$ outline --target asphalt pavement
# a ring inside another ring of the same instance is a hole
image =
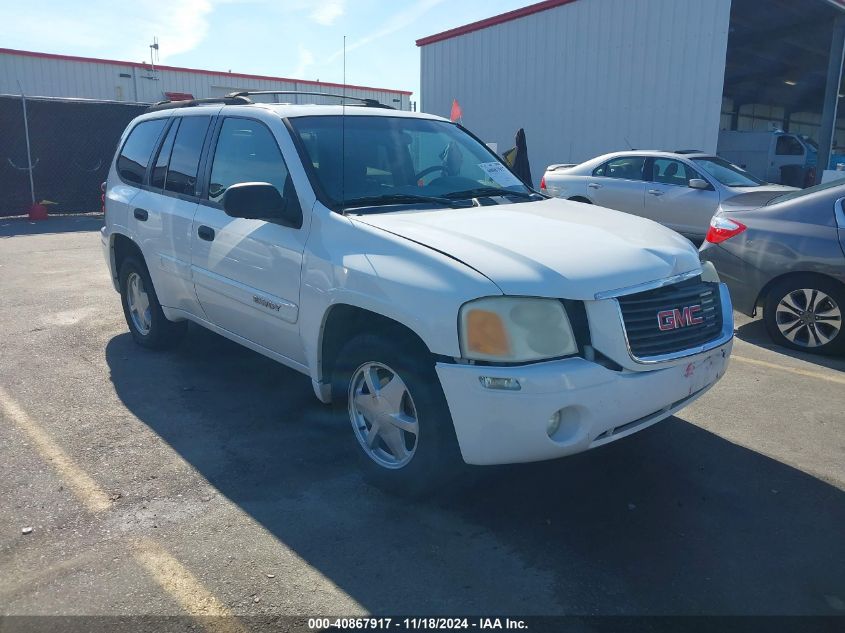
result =
[[[760,321],[738,316],[734,356],[726,376],[713,390],[677,415],[627,439],[578,456],[547,463],[480,469],[473,482],[430,501],[405,501],[366,486],[356,468],[352,432],[314,398],[308,378],[193,325],[181,347],[162,354],[133,345],[100,251],[97,217],[75,217],[36,223],[0,218],[0,592],[0,615],[203,615],[507,614],[616,615],[620,614],[845,615],[845,360],[799,354],[771,346]]]

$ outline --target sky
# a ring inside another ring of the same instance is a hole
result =
[[[343,36],[347,37],[347,83],[412,91],[414,101],[419,99],[419,50],[414,43],[416,39],[530,4],[532,0],[136,0],[128,3],[120,0],[0,0],[0,47],[131,61],[149,61],[152,38],[158,37],[161,63],[167,65],[336,82],[343,81]]]

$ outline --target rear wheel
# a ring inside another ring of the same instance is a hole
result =
[[[350,422],[358,447],[359,460],[369,482],[385,490],[407,496],[418,496],[433,493],[446,486],[458,473],[462,464],[450,414],[429,354],[408,341],[388,339],[371,335],[361,335],[349,342],[340,353],[333,379],[333,399],[339,417]]]
[[[145,264],[135,256],[127,256],[121,265],[119,276],[122,304],[126,321],[133,339],[142,346],[153,349],[166,349],[178,343],[184,335],[187,327],[187,321],[175,322],[167,320],[162,310]]]
[[[845,330],[842,325],[845,312],[845,289],[834,281],[815,275],[801,275],[788,278],[776,284],[768,293],[764,308],[764,318],[768,331],[775,342],[792,349],[821,354],[845,353]]]

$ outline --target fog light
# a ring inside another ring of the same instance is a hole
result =
[[[561,416],[560,411],[556,411],[549,419],[547,426],[547,435],[550,437],[554,436],[558,431],[560,427],[561,420]]]
[[[521,386],[518,380],[514,378],[491,377],[485,376],[480,376],[479,380],[482,386],[487,389],[504,390],[516,391],[521,390]]]

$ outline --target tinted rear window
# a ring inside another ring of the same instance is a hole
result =
[[[152,153],[157,140],[166,123],[166,119],[156,119],[139,123],[131,132],[121,151],[117,161],[117,169],[120,176],[125,181],[138,184],[142,183]]]
[[[203,144],[211,117],[199,116],[194,117],[184,117],[181,121],[173,146],[166,178],[165,189],[179,194],[195,195],[198,167]]]

